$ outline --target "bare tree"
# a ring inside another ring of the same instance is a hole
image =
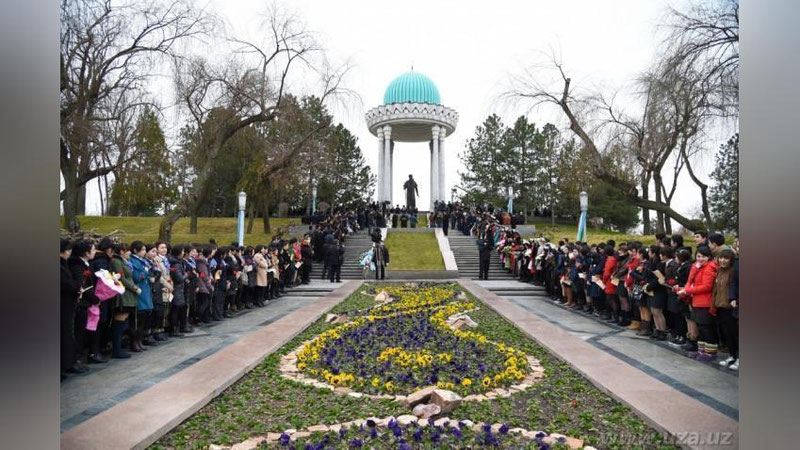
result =
[[[189,232],[196,233],[197,213],[207,196],[210,186],[209,181],[216,166],[216,161],[226,142],[240,130],[253,125],[270,123],[280,119],[284,100],[288,90],[290,74],[314,72],[321,78],[321,100],[336,93],[346,69],[332,69],[325,60],[322,50],[313,37],[293,16],[282,16],[274,4],[266,14],[265,27],[267,34],[264,42],[252,42],[240,39],[230,39],[236,50],[224,63],[216,65],[201,57],[176,61],[175,69],[176,90],[180,104],[199,133],[198,145],[205,158],[204,164],[196,173],[191,188],[184,191],[176,207],[164,216],[159,229],[160,239],[170,241],[173,224],[187,212],[192,218]],[[293,156],[313,133],[301,142],[265,173],[264,178],[288,166]],[[213,113],[214,120],[208,120]]]
[[[586,125],[591,119],[582,115],[583,111],[587,116],[597,109],[597,95],[574,95],[571,89],[571,80],[566,74],[561,63],[554,58],[549,65],[526,70],[523,75],[514,79],[512,89],[505,93],[506,98],[528,102],[532,108],[547,104],[557,105],[568,121],[569,127],[582,141],[590,158],[589,165],[593,174],[616,188],[636,206],[662,214],[689,228],[693,228],[695,223],[659,200],[661,194],[659,189],[656,202],[649,199],[647,186],[657,170],[658,174],[668,158],[664,156],[668,147],[674,148],[679,134],[664,123],[649,115],[653,111],[649,101],[644,109],[645,113],[641,119],[635,120],[614,115],[599,120],[601,124],[588,132]],[[637,158],[641,157],[643,162],[642,185],[642,193],[638,192],[636,185],[629,180],[615,174],[605,159],[602,147],[597,145],[595,138],[603,135],[603,124],[615,124],[619,128],[610,134],[607,144],[619,143],[619,136],[625,137],[628,143],[633,145]],[[560,90],[549,89],[541,81],[545,76],[544,69],[552,69],[556,75],[554,82],[562,85]],[[653,91],[645,97],[651,99]],[[605,110],[613,113],[613,108]]]
[[[61,194],[67,227],[71,231],[77,231],[80,225],[76,216],[83,211],[85,185],[94,178],[111,173],[118,165],[92,165],[107,159],[95,157],[94,152],[106,151],[106,143],[98,138],[100,124],[120,120],[118,114],[124,111],[117,106],[127,94],[142,92],[154,57],[170,53],[178,41],[204,32],[204,16],[183,0],[176,0],[169,3],[150,3],[141,7],[135,4],[115,5],[109,0],[61,0],[60,104],[60,168],[65,187]]]
[[[738,117],[739,101],[738,89],[739,67],[739,0],[692,0],[686,13],[670,7],[669,33],[665,41],[669,64],[679,71],[690,69],[702,74],[702,82],[708,86],[710,104],[718,115]]]

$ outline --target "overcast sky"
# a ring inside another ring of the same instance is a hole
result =
[[[363,153],[375,172],[377,161],[377,139],[367,131],[363,113],[381,103],[385,89],[393,79],[411,68],[430,77],[438,87],[444,105],[455,109],[460,115],[457,130],[446,141],[446,192],[459,183],[458,170],[463,170],[457,155],[485,117],[496,111],[509,126],[521,113],[540,126],[549,121],[563,127],[565,123],[557,111],[549,107],[530,112],[518,105],[500,103],[497,97],[509,86],[509,75],[532,63],[539,62],[552,50],[559,54],[578,88],[600,89],[608,92],[629,87],[634,77],[652,64],[658,50],[668,5],[683,6],[684,0],[549,1],[496,1],[406,0],[399,2],[356,0],[284,0],[277,3],[296,13],[316,35],[333,61],[349,60],[354,68],[345,81],[346,87],[356,92],[362,101],[332,107],[333,115],[357,136]],[[403,199],[402,180],[412,173],[420,186],[418,205],[428,205],[430,189],[427,144],[396,143],[395,151],[393,198]],[[212,0],[209,7],[225,18],[233,30],[243,30],[248,36],[259,31],[259,16],[265,2],[244,0],[229,1]],[[699,206],[698,190],[686,177],[673,202],[678,211],[686,213]],[[99,213],[99,203],[96,192],[90,195],[87,213]],[[709,145],[715,149],[727,138],[727,132],[718,132]],[[709,159],[698,170],[704,174],[712,169]]]

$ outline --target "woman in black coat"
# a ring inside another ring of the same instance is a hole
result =
[[[94,294],[94,287],[97,281],[91,266],[90,261],[95,257],[96,249],[93,242],[86,240],[81,240],[74,244],[71,255],[67,261],[68,267],[73,279],[79,287],[75,292],[76,306],[72,328],[75,345],[75,353],[79,356],[85,346],[85,342],[87,319],[87,311],[90,305],[99,305],[100,301]]]
[[[85,373],[89,368],[75,364],[75,346],[73,330],[78,293],[81,288],[79,279],[76,279],[73,275],[68,262],[72,251],[72,242],[62,238],[60,242],[60,294],[61,300],[60,309],[61,325],[60,329],[61,333],[60,345],[61,349],[61,380],[65,379],[67,373]]]
[[[171,248],[169,259],[168,257],[170,276],[174,287],[172,303],[170,312],[171,336],[176,337],[181,337],[187,328],[187,303],[185,295],[185,288],[184,284],[187,279],[183,260],[184,252],[184,246],[177,245]]]
[[[224,274],[227,264],[225,261],[230,249],[226,247],[219,247],[216,252],[213,259],[215,266],[213,270],[212,277],[214,285],[214,291],[212,296],[211,317],[212,321],[222,321],[224,314],[224,307],[228,286],[228,279]]]
[[[650,261],[648,265],[647,276],[649,290],[653,295],[648,298],[648,305],[652,314],[656,329],[650,337],[652,339],[661,341],[666,340],[667,333],[666,322],[664,311],[667,305],[667,290],[659,281],[654,272],[658,271],[663,275],[666,271],[666,261],[661,258],[660,248],[656,246],[649,247]]]

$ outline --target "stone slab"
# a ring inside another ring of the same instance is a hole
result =
[[[152,387],[70,429],[61,435],[61,448],[81,450],[106,449],[144,449],[205,405],[258,364],[268,355],[279,348],[352,293],[361,285],[362,281],[349,281],[319,300],[287,315],[262,329],[250,333],[229,346],[173,375]]]
[[[564,361],[598,387],[619,401],[627,405],[648,423],[662,433],[669,436],[680,436],[686,433],[695,433],[701,436],[710,436],[716,433],[730,433],[729,445],[684,445],[688,448],[704,449],[738,448],[739,436],[737,421],[673,388],[640,370],[594,347],[583,340],[487,290],[474,281],[461,279],[460,283],[490,307],[515,325],[558,358]]]

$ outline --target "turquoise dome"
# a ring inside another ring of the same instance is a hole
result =
[[[394,79],[387,88],[384,95],[384,105],[398,103],[423,103],[441,105],[440,95],[438,89],[431,79],[420,73],[411,71],[403,74]]]

